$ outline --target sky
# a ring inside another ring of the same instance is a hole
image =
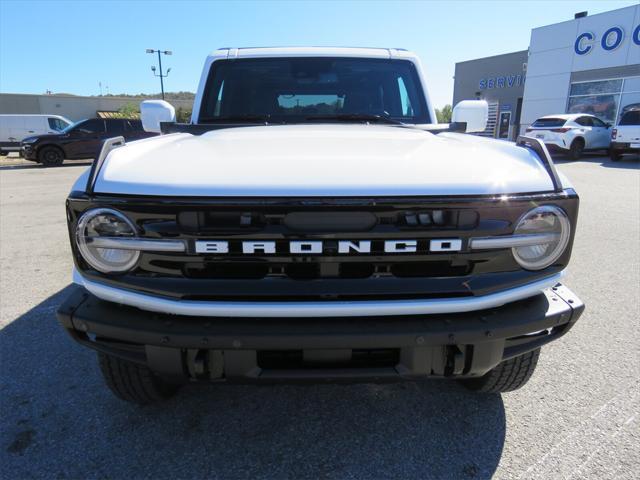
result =
[[[165,91],[195,91],[206,54],[220,47],[313,45],[318,46],[358,46],[406,48],[417,53],[422,61],[434,106],[439,107],[452,102],[454,66],[456,62],[520,50],[528,48],[531,28],[573,19],[574,13],[585,10],[593,14],[637,4],[638,0],[619,0],[455,1],[236,1],[232,2],[214,1],[96,0],[58,1],[0,0],[0,93],[43,93],[47,90],[80,95],[99,95],[101,82],[103,93],[159,93],[159,79],[154,77],[150,67],[157,63],[157,57],[144,53],[149,48],[173,51],[173,56],[163,57],[163,68],[172,67],[169,77],[165,79]]]

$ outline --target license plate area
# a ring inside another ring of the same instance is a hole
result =
[[[400,357],[400,348],[379,348],[375,349],[331,349],[309,350],[257,350],[257,363],[260,368],[265,369],[288,370],[327,368],[339,369],[344,368],[371,368],[394,367],[398,364]]]

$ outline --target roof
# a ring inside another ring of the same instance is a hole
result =
[[[593,24],[591,19],[598,17],[602,17],[609,16],[614,17],[620,12],[628,9],[630,16],[633,17],[634,15],[632,9],[638,8],[638,4],[634,5],[633,4],[628,6],[612,10],[608,10],[606,11],[593,14],[589,14],[585,17],[572,18],[562,21],[538,27],[533,28],[532,31],[545,29],[550,27],[552,28],[558,25],[565,24],[572,22],[579,24],[586,22]],[[627,15],[626,13],[621,16]]]
[[[567,120],[572,120],[579,117],[584,116],[597,117],[594,115],[586,113],[573,113],[569,114],[565,114],[547,115],[537,118],[540,119],[546,119],[555,118]]]
[[[211,56],[218,57],[235,58],[280,57],[310,56],[325,57],[356,57],[379,58],[414,58],[415,54],[405,49],[399,48],[380,48],[358,47],[325,47],[304,46],[300,47],[259,47],[237,48],[223,48],[212,52]]]
[[[56,114],[14,114],[8,113],[10,114],[0,114],[0,117],[52,117],[66,119],[64,116]]]
[[[528,49],[522,50],[488,56],[486,57],[478,58],[456,62],[456,65],[460,64],[484,61],[492,59],[496,59],[501,57],[518,56],[524,57],[525,62],[528,56]]]

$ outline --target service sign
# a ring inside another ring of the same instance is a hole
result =
[[[516,87],[520,86],[524,84],[524,76],[521,74],[511,74],[509,75],[501,75],[493,77],[483,78],[479,80],[478,86],[480,90],[488,89],[501,88],[507,88]]]

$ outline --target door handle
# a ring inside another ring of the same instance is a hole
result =
[[[35,131],[31,130],[29,130],[29,133],[35,133]]]

